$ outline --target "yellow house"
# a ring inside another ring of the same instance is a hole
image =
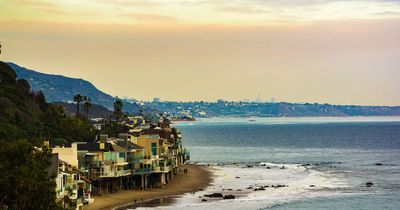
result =
[[[160,148],[161,150],[160,143],[160,133],[161,129],[160,129],[154,128],[156,129],[143,129],[141,132],[139,137],[137,137],[137,141],[136,139],[138,145],[144,147],[145,151],[145,156],[146,156],[150,157],[148,159],[154,158],[158,158],[160,155]]]
[[[73,166],[78,167],[78,159],[77,144],[74,143],[70,146],[72,147],[56,147],[52,148],[52,153],[54,154],[58,154],[59,158],[64,161],[72,165]]]

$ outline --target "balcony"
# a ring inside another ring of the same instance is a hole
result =
[[[155,166],[151,168],[152,173],[153,172],[157,172],[155,173],[159,172],[163,172],[161,170],[161,167],[159,166]]]
[[[131,156],[128,160],[128,162],[135,163],[143,163],[144,161],[144,155],[142,154],[134,154],[132,158]]]
[[[86,167],[87,169],[91,168],[95,169],[97,168],[101,168],[108,165],[112,165],[113,163],[113,161],[110,161],[107,160],[103,161],[91,161],[86,163]]]
[[[105,170],[107,171],[99,172],[100,173],[100,177],[115,177],[126,176],[131,174],[131,170],[123,170],[113,171],[109,171]]]
[[[136,175],[147,174],[151,173],[151,172],[150,168],[140,168],[142,169],[137,169],[133,170],[133,173],[131,174]]]
[[[161,172],[169,173],[168,172],[170,171],[170,167],[168,166],[161,166],[160,168]]]
[[[168,166],[156,166],[151,168],[151,172],[158,173],[168,173],[170,171],[170,167]]]

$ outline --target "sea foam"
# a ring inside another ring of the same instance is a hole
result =
[[[300,199],[340,194],[342,189],[347,187],[346,181],[333,176],[333,175],[314,170],[312,166],[306,166],[294,164],[285,164],[262,163],[255,165],[236,165],[210,166],[210,170],[214,171],[214,180],[212,185],[202,191],[190,194],[186,194],[179,198],[170,206],[157,207],[161,209],[189,208],[194,209],[258,209],[276,205],[295,201]],[[203,195],[212,194],[213,193],[221,193],[224,195],[233,195],[237,197],[233,200],[227,200],[212,198],[208,198]]]

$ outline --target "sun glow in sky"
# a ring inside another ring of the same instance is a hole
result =
[[[400,1],[396,0],[171,0],[70,0],[66,1],[46,0],[0,0],[0,40],[3,46],[2,60],[11,61],[23,66],[44,72],[84,78],[92,82],[103,91],[116,95],[148,100],[156,96],[166,100],[215,100],[219,98],[230,100],[252,99],[260,95],[265,98],[274,97],[281,101],[298,102],[314,102],[344,104],[400,105],[400,14]]]

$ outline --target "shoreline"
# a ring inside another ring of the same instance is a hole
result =
[[[94,200],[93,204],[83,206],[85,210],[94,210],[117,209],[121,208],[135,204],[135,200],[138,202],[145,202],[150,200],[157,199],[164,197],[168,197],[193,192],[200,191],[205,188],[208,187],[211,181],[212,172],[209,168],[205,166],[191,165],[186,165],[181,168],[179,173],[172,179],[170,183],[166,185],[162,188],[158,188],[142,190],[129,190],[121,191],[116,194],[109,194],[101,196],[93,196]],[[183,174],[183,168],[188,168],[188,174]]]

